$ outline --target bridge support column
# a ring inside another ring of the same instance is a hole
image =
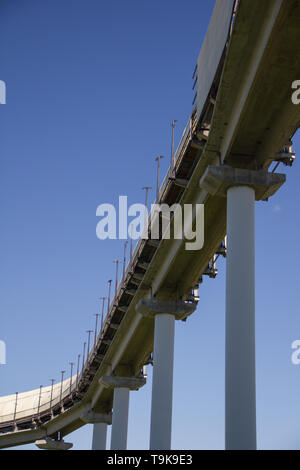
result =
[[[81,417],[81,420],[86,423],[93,424],[93,433],[92,446],[92,450],[106,450],[107,430],[107,426],[112,424],[112,413],[101,414],[103,413],[96,413],[91,410]]]
[[[249,187],[238,186],[229,188],[227,198],[227,261],[226,284],[226,349],[225,358],[226,382],[225,389],[226,396],[225,400],[226,404],[225,410],[226,422],[226,449],[256,449],[256,402],[255,369],[255,276],[254,269],[255,265],[254,242],[254,215],[255,193],[253,189]]]
[[[182,302],[165,302],[154,299],[142,299],[137,305],[136,310],[144,316],[151,316],[155,318],[154,339],[152,395],[151,414],[150,445],[150,450],[169,450],[171,446],[172,416],[173,376],[174,346],[175,319],[183,319],[195,311],[196,304],[189,304]]]
[[[107,424],[105,423],[94,423],[93,427],[92,450],[106,450],[107,430]]]
[[[114,389],[114,397],[113,404],[114,416],[111,437],[111,450],[126,450],[127,445],[128,420],[130,389],[121,387]]]
[[[110,387],[114,388],[113,411],[111,441],[111,450],[126,450],[127,446],[128,419],[130,390],[137,390],[146,383],[146,379],[143,377],[127,377],[105,376],[100,379],[99,382],[106,387]]]
[[[254,225],[255,219],[254,212],[255,200],[266,199],[275,193],[285,181],[285,175],[267,173],[263,170],[255,171],[240,169],[236,169],[227,166],[209,167],[200,183],[201,187],[213,195],[227,196],[227,261],[226,284],[226,340],[225,363],[225,428],[226,450],[256,450],[256,397],[255,374],[255,247]]]

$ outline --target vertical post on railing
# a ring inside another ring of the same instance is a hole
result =
[[[130,227],[130,267],[132,267],[133,257],[133,226],[131,222]]]
[[[171,175],[172,177],[174,166],[174,142],[175,126],[176,122],[178,122],[177,120],[173,120],[171,125],[172,129],[172,133],[171,148]]]
[[[70,387],[69,392],[71,395],[72,382],[73,368],[74,364],[75,363],[71,362],[69,363],[71,368],[70,375]]]
[[[87,330],[86,333],[88,333],[88,343],[87,358],[87,363],[89,360],[90,344],[90,336],[93,331],[94,330]]]
[[[63,378],[65,373],[64,369],[62,372],[61,370],[61,380],[60,395],[60,405],[62,409],[62,394],[63,382]]]
[[[94,347],[95,349],[97,338],[98,324],[98,320],[99,314],[97,313],[95,314],[94,314],[96,318],[95,328],[94,343]]]
[[[52,416],[52,408],[53,392],[53,388],[55,380],[56,379],[51,379],[51,386],[50,401],[50,412]]]
[[[77,370],[76,385],[76,390],[78,391],[79,374],[80,360],[81,355],[79,353],[77,363]]]
[[[110,304],[111,288],[112,280],[109,280],[108,282],[109,286],[108,299],[107,311],[107,315],[109,315]]]
[[[119,260],[115,260],[112,262],[116,264],[116,269],[115,284],[115,293],[114,298],[116,299],[117,294],[118,282],[118,272]]]
[[[14,424],[14,428],[16,429],[16,418],[17,408],[18,396],[18,392],[16,392],[16,399],[15,403],[14,416],[13,420]]]
[[[147,238],[148,232],[148,198],[149,190],[153,188],[151,187],[143,187],[142,190],[145,190],[145,206],[146,210],[145,211],[144,223],[144,227],[143,234],[144,232],[144,237]]]
[[[101,322],[101,331],[102,333],[104,319],[104,315],[105,303],[106,297],[102,297],[99,299],[102,299],[102,307]]]
[[[123,282],[124,280],[125,275],[126,263],[126,251],[128,243],[127,239],[124,243],[124,249],[123,264]]]
[[[82,372],[83,374],[85,360],[85,356],[86,342],[84,342],[83,351],[82,366]]]
[[[37,415],[37,419],[40,420],[40,407],[41,399],[42,387],[44,386],[40,385],[39,397],[38,404]]]
[[[155,161],[157,161],[157,182],[156,199],[157,204],[159,202],[159,198],[160,180],[160,160],[165,157],[164,156],[160,156],[156,158]]]

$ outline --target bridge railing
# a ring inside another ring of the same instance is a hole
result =
[[[194,108],[191,116],[183,132],[174,156],[174,165],[170,165],[164,179],[160,187],[158,197],[153,204],[159,205],[160,204],[166,189],[168,185],[174,176],[188,145],[192,138],[197,125],[197,119],[196,108]],[[104,322],[103,329],[104,331],[105,324],[109,319],[114,306],[124,286],[125,280],[132,271],[132,267],[137,259],[142,247],[145,242],[144,238],[139,238],[136,243],[134,249],[132,259],[128,261],[125,271],[118,285],[116,293],[111,302]],[[148,220],[144,229],[146,233],[150,226],[155,214],[155,209],[152,208],[148,216]]]
[[[43,387],[30,392],[26,392],[9,396],[7,401],[3,401],[0,404],[0,408],[2,411],[0,417],[0,423],[15,423],[23,419],[32,419],[32,421],[38,421],[41,415],[52,410],[61,405],[66,398],[76,391],[76,380],[77,376],[76,375],[66,380],[61,384],[61,382],[52,387],[51,386]]]
[[[99,342],[103,337],[108,326],[113,312],[114,307],[125,285],[125,281],[132,272],[133,267],[136,263],[140,253],[143,247],[146,242],[144,238],[139,238],[136,243],[132,254],[132,258],[128,261],[123,274],[118,284],[117,289],[109,305],[107,314],[105,315],[102,328],[98,333],[96,342],[92,347],[89,354],[86,358],[82,375],[87,368],[91,358],[95,354],[95,350],[97,350]],[[172,180],[176,174],[176,171],[189,143],[192,139],[197,125],[197,121],[196,108],[194,108],[193,112],[183,132],[174,156],[174,164],[169,166],[167,173],[160,187],[158,197],[155,201],[156,206],[160,204],[168,185]],[[148,220],[144,229],[147,233],[153,220],[155,213],[155,208],[152,208],[148,216]]]

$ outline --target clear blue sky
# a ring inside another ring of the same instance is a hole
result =
[[[119,195],[128,195],[130,203],[144,202],[143,185],[155,186],[155,156],[170,154],[170,122],[178,118],[176,134],[177,143],[192,110],[192,75],[214,4],[214,0],[155,0],[105,1],[89,0],[55,0],[44,2],[36,0],[0,0],[0,79],[7,83],[7,104],[0,107],[0,255],[1,259],[0,282],[1,339],[7,343],[7,365],[0,367],[0,395],[49,385],[52,377],[59,380],[60,372],[81,353],[86,330],[95,326],[93,314],[99,311],[99,297],[107,294],[107,280],[114,276],[113,259],[122,258],[123,246],[122,241],[101,241],[96,238],[96,207],[102,203],[116,203]],[[300,165],[298,160],[292,169],[281,168],[288,174],[287,185],[268,203],[258,203],[256,211],[257,333],[257,407],[259,448],[281,448],[300,449],[300,368],[291,364],[291,342],[300,338],[299,262],[300,216],[298,208]],[[225,264],[221,261],[217,280],[205,280],[200,292],[201,298],[197,311],[188,322],[176,324],[173,449],[222,449],[224,445],[224,318]],[[151,368],[145,389],[131,394],[128,444],[130,449],[148,448],[150,420]],[[89,449],[91,445],[91,426],[85,426],[69,437],[76,449]],[[295,140],[295,149],[300,151],[299,135]],[[161,163],[165,172],[169,157]]]

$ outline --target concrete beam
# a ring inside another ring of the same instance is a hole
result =
[[[111,387],[114,388],[125,388],[131,390],[137,390],[146,384],[146,378],[142,377],[126,377],[108,376],[104,376],[99,379],[99,383],[105,387],[107,388]]]
[[[226,197],[228,189],[235,186],[247,186],[253,188],[255,192],[255,197],[257,201],[269,198],[276,193],[279,188],[286,182],[286,175],[282,174],[270,173],[265,170],[251,170],[235,168],[225,165],[221,165],[219,166],[209,166],[200,181],[200,187],[212,195]]]
[[[64,440],[54,440],[49,437],[39,440],[35,441],[35,445],[40,449],[47,450],[68,450],[73,447],[73,444],[64,442]]]
[[[192,303],[188,303],[181,301],[174,302],[164,301],[159,300],[155,298],[149,299],[141,299],[136,306],[136,311],[143,316],[148,317],[153,317],[159,314],[169,314],[174,316],[178,320],[182,320],[192,314],[196,309],[197,305]]]
[[[45,429],[37,428],[39,429],[33,429],[21,431],[13,432],[9,432],[1,435],[0,445],[0,449],[6,448],[33,443],[38,439],[42,439],[48,435]]]

